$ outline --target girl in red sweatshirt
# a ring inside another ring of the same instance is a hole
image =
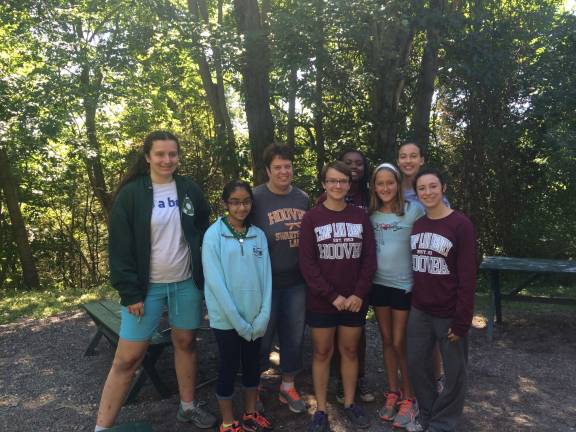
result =
[[[412,306],[407,329],[407,354],[409,374],[420,409],[420,419],[422,426],[431,432],[455,430],[462,413],[466,386],[467,334],[472,321],[476,283],[476,245],[473,225],[465,215],[448,207],[443,200],[446,187],[442,174],[433,169],[424,169],[415,176],[415,188],[418,198],[425,208],[426,215],[415,222],[411,236],[411,243],[413,275]],[[439,345],[445,372],[445,389],[439,395],[436,389],[431,358],[435,342]]]
[[[330,362],[334,348],[334,334],[338,328],[338,346],[341,356],[341,372],[344,389],[345,413],[355,428],[368,428],[371,422],[360,406],[353,403],[358,373],[358,345],[368,306],[367,300],[376,266],[374,235],[369,218],[364,210],[347,204],[345,199],[351,183],[351,173],[349,167],[342,162],[335,162],[323,168],[321,175],[322,184],[326,191],[326,200],[308,212],[303,217],[300,234],[299,263],[308,288],[307,293],[306,320],[311,329],[314,348],[312,369],[315,393],[317,400],[317,410],[309,430],[315,432],[324,432],[330,430],[326,413],[326,399]]]

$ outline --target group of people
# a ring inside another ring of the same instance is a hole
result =
[[[309,326],[313,345],[312,374],[317,407],[309,426],[309,432],[328,432],[327,397],[332,357],[338,352],[341,389],[337,395],[352,428],[368,428],[372,421],[355,397],[365,401],[375,400],[362,381],[366,345],[364,328],[369,307],[373,307],[381,335],[387,386],[379,418],[407,431],[454,431],[463,410],[466,385],[467,333],[472,321],[476,275],[474,227],[465,215],[451,208],[445,196],[446,182],[440,171],[424,167],[424,156],[417,143],[405,143],[399,149],[396,163],[381,163],[370,175],[366,158],[359,150],[345,150],[338,160],[323,167],[320,177],[324,192],[311,209],[308,195],[293,184],[293,153],[290,147],[274,142],[263,153],[269,181],[254,188],[242,180],[227,182],[220,197],[226,213],[209,226],[210,209],[197,184],[176,173],[180,154],[179,140],[169,132],[158,131],[147,135],[140,157],[118,188],[109,222],[109,256],[112,285],[119,291],[122,306],[120,337],[114,360],[103,390],[95,431],[113,427],[134,374],[143,357],[164,309],[168,309],[180,398],[177,419],[206,429],[217,425],[219,420],[198,401],[195,393],[197,358],[195,331],[201,326],[203,298],[219,353],[219,370],[216,391],[221,419],[219,432],[264,431],[274,427],[266,415],[259,397],[260,375],[269,368],[269,357],[277,336],[282,378],[277,398],[296,414],[309,410],[295,386],[295,377],[303,368],[302,353],[305,325]],[[237,419],[232,404],[236,377],[240,369],[244,396],[243,414]]]

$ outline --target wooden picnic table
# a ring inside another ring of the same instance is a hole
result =
[[[150,343],[141,365],[130,387],[125,403],[133,402],[148,378],[163,399],[170,396],[171,391],[161,378],[156,368],[156,363],[166,348],[172,345],[170,327],[156,330],[150,339]],[[83,304],[82,307],[92,319],[96,326],[96,331],[85,353],[86,356],[96,355],[96,347],[103,336],[114,346],[118,345],[120,325],[120,304],[115,301],[104,299]],[[199,389],[216,381],[218,377],[211,377],[197,384],[195,389]],[[210,327],[202,326],[197,331],[209,331]]]
[[[491,296],[488,313],[487,334],[489,340],[493,340],[494,316],[496,319],[496,324],[502,324],[502,315],[501,300],[504,299],[516,301],[524,301],[541,302],[559,304],[576,304],[576,299],[562,298],[539,297],[520,295],[520,292],[531,282],[543,273],[576,273],[576,261],[527,258],[521,258],[498,256],[488,256],[483,259],[479,269],[489,272],[489,284]],[[511,291],[507,293],[502,294],[500,280],[500,271],[507,271],[528,272],[532,273],[527,280]]]
[[[162,398],[170,397],[171,392],[167,386],[160,377],[156,369],[156,363],[166,347],[172,346],[170,331],[170,327],[163,330],[155,331],[150,341],[150,344],[139,369],[129,391],[125,402],[128,403],[135,401],[137,395],[143,386],[148,377]],[[96,331],[85,353],[86,356],[91,356],[96,354],[95,348],[103,336],[115,347],[118,343],[120,326],[120,305],[118,302],[105,299],[87,303],[82,306],[95,323],[96,327]]]

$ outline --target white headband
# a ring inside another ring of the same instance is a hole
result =
[[[398,170],[393,164],[389,163],[381,163],[376,169],[376,171],[380,170],[382,168],[388,168],[395,172],[395,173],[399,175],[400,174]]]

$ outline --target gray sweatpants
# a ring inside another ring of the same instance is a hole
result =
[[[463,410],[466,387],[466,369],[468,353],[467,337],[462,337],[458,342],[450,342],[447,337],[449,327],[452,320],[448,318],[437,318],[412,307],[410,314],[407,329],[407,359],[410,378],[420,410],[420,420],[423,426],[430,432],[442,432],[455,431]],[[441,394],[437,394],[432,362],[432,351],[437,341],[442,355],[445,377],[445,387]]]

